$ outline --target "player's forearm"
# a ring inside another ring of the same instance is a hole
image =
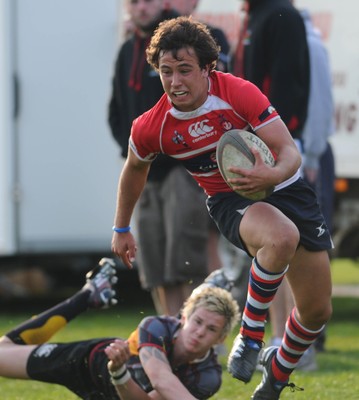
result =
[[[126,382],[127,383],[114,385],[117,392],[121,399],[122,400],[154,400],[152,399],[161,400],[163,399],[168,400],[198,400],[190,394],[181,384],[172,386],[171,384],[164,382],[156,386],[158,388],[147,394],[132,378]]]
[[[119,180],[116,211],[114,223],[116,227],[124,227],[129,225],[134,208],[143,189],[146,182],[148,171],[142,168],[134,168],[127,162],[126,162],[122,173]]]
[[[118,385],[114,385],[117,392],[121,399],[122,400],[150,400],[152,399],[149,394],[139,387],[135,381],[132,378],[124,384]]]
[[[195,400],[196,398],[192,396],[190,392],[173,372],[166,355],[154,346],[148,346],[140,348],[140,359],[142,364],[154,390],[154,394],[156,394],[155,399],[176,400],[180,399],[183,400]]]
[[[280,184],[294,175],[300,167],[301,163],[301,156],[296,145],[287,128],[281,119],[277,119],[267,125],[257,130],[258,135],[269,147],[274,153],[276,157],[276,162],[275,167],[272,168],[271,172],[271,176],[268,181],[275,185]]]
[[[163,399],[170,400],[179,400],[177,399],[186,400],[197,400],[187,389],[176,376],[171,373],[170,374],[164,373],[157,379],[151,379],[151,383],[155,391],[159,393]]]
[[[300,154],[294,146],[288,146],[281,149],[283,150],[279,153],[277,158],[275,167],[274,167],[273,171],[276,175],[276,184],[280,184],[294,175],[300,167],[301,163],[301,158]]]

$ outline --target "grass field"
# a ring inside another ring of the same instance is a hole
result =
[[[359,261],[355,261],[347,259],[341,260],[336,259],[331,262],[332,268],[332,275],[333,283],[339,285],[343,285],[347,284],[352,285],[359,285]]]
[[[288,389],[283,392],[281,399],[305,400],[359,400],[359,383],[356,379],[359,375],[359,298],[343,298],[333,298],[334,314],[327,331],[328,338],[326,343],[327,351],[316,356],[319,366],[318,371],[307,373],[298,371],[293,374],[292,379],[298,386],[304,387],[305,391],[292,393]],[[69,341],[102,336],[115,336],[126,337],[134,326],[146,315],[153,313],[153,309],[147,305],[143,308],[135,305],[130,311],[124,304],[113,310],[87,313],[71,323],[71,325],[60,332],[52,339],[56,341]],[[0,378],[0,399],[5,400],[73,400],[77,397],[65,389],[55,385],[49,385],[37,382],[14,380]],[[221,389],[212,399],[217,400],[249,399],[255,387],[261,379],[260,373],[256,373],[250,383],[246,385],[230,377],[225,368],[226,358],[222,356],[221,361],[224,367],[223,382]],[[359,265],[350,261],[340,262],[334,260],[333,265],[333,280],[335,284],[359,284]],[[0,313],[0,335],[23,320],[28,315]],[[226,341],[227,349],[231,347],[233,336]],[[270,333],[270,323],[267,330],[268,337]]]

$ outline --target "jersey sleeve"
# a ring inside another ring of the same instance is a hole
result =
[[[173,333],[173,321],[166,318],[159,317],[153,316],[155,317],[147,317],[140,323],[138,331],[138,349],[147,346],[154,346],[162,351],[167,354],[170,350],[170,346],[172,345]],[[180,322],[175,322],[176,327]]]
[[[229,102],[237,114],[243,119],[248,122],[252,129],[255,131],[261,127],[274,120],[280,118],[277,112],[268,99],[256,85],[246,80],[237,77],[226,75],[225,85],[224,89]]]
[[[143,161],[147,161],[152,162],[157,156],[159,152],[149,146],[148,142],[146,139],[146,129],[142,127],[136,119],[132,124],[131,135],[129,141],[129,146],[136,156]]]
[[[219,363],[216,356],[212,350],[210,355],[204,360],[200,362],[194,362],[187,365],[180,366],[177,370],[176,373],[179,378],[195,398],[200,399],[207,399],[213,396],[220,389],[222,381],[222,368]]]
[[[167,98],[164,94],[155,106],[134,120],[132,125],[129,143],[130,147],[139,159],[146,161],[153,161],[161,151],[160,142],[161,130],[164,117],[165,119],[168,106],[168,102]]]

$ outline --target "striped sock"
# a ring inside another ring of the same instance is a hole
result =
[[[316,339],[324,328],[325,324],[318,331],[313,331],[306,328],[298,322],[296,315],[296,308],[294,308],[286,324],[285,332],[282,343],[275,357],[273,357],[272,364],[272,370],[275,377],[278,381],[286,382],[289,378],[290,374],[297,365],[301,357],[304,353]]]
[[[264,332],[264,327],[269,307],[286,272],[287,268],[283,271],[279,273],[268,272],[259,265],[257,260],[254,258],[251,267],[248,288],[248,292],[247,299],[242,318],[242,324],[240,332],[243,336],[247,336],[253,339],[261,341],[263,340]]]

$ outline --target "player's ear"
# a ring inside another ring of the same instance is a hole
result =
[[[182,327],[184,325],[186,321],[186,317],[182,314],[181,313],[181,318],[180,319]]]
[[[202,69],[202,76],[206,78],[209,76],[209,66],[206,66],[206,67]]]
[[[227,337],[227,335],[223,334],[225,335],[223,335],[218,339],[217,344],[222,344],[225,340]]]

